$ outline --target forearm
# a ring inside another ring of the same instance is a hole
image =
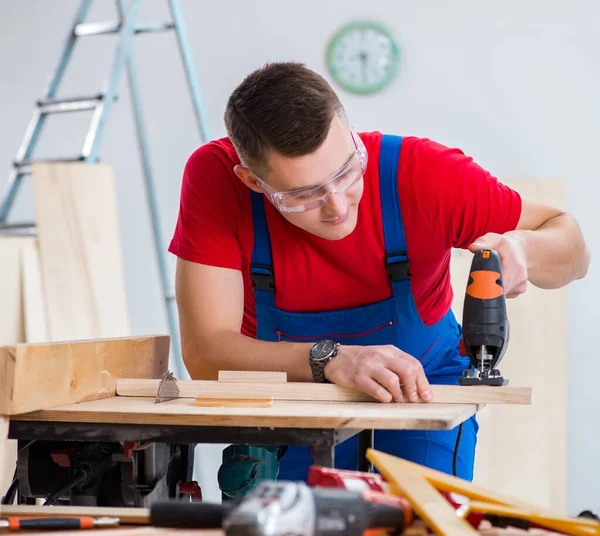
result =
[[[232,331],[221,331],[202,337],[182,338],[183,359],[192,379],[217,379],[219,370],[258,371],[280,371],[287,372],[288,381],[313,381],[309,363],[309,353],[313,343],[297,343],[260,341]]]
[[[507,233],[520,242],[523,246],[527,260],[528,280],[535,286],[546,289],[553,289],[562,287],[574,280],[583,278],[587,272],[590,260],[590,253],[576,220],[568,214],[562,214],[552,218],[535,230],[518,230]]]

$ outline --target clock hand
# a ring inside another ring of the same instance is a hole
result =
[[[365,52],[361,52],[359,55],[361,63],[361,71],[363,82],[364,83],[368,82],[367,81],[366,71],[368,58],[367,54]]]

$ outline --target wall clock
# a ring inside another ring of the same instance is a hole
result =
[[[387,86],[396,77],[399,58],[399,47],[390,32],[381,24],[368,21],[355,21],[344,26],[332,37],[327,50],[327,66],[334,80],[341,86],[352,93],[367,94],[378,92]]]

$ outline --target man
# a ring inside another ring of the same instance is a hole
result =
[[[461,329],[450,309],[452,298],[449,270],[451,248],[495,249],[501,256],[506,296],[515,297],[525,291],[528,282],[542,288],[558,288],[586,275],[590,256],[575,218],[557,209],[522,198],[461,152],[426,139],[355,132],[337,96],[322,77],[297,63],[273,63],[253,72],[233,91],[224,114],[228,137],[207,143],[193,153],[184,170],[179,218],[169,250],[178,257],[176,283],[184,361],[193,379],[215,379],[219,370],[282,370],[294,382],[327,381],[372,395],[381,402],[431,400],[430,384],[455,384],[469,361],[458,353]],[[457,440],[457,431],[376,431],[375,448],[451,473]],[[474,417],[464,423],[456,460],[458,476],[471,480],[478,423]],[[280,479],[304,479],[312,458],[308,448],[291,446],[281,460]],[[336,449],[336,467],[354,468],[357,441],[348,440]]]

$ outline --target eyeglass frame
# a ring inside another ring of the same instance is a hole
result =
[[[344,193],[363,178],[367,168],[368,162],[368,154],[365,146],[357,132],[351,128],[350,131],[355,147],[355,153],[335,172],[327,178],[315,184],[300,188],[282,192],[276,190],[259,177],[253,173],[254,177],[261,187],[273,205],[281,212],[296,214],[314,210],[326,203],[330,196],[334,193]],[[346,169],[357,156],[360,164],[361,171],[353,182],[347,186],[343,192],[335,190],[327,192],[324,196],[315,200],[316,206],[309,209],[293,210],[284,206],[281,202],[286,195],[298,195],[305,191],[316,190],[329,184],[345,173]]]

